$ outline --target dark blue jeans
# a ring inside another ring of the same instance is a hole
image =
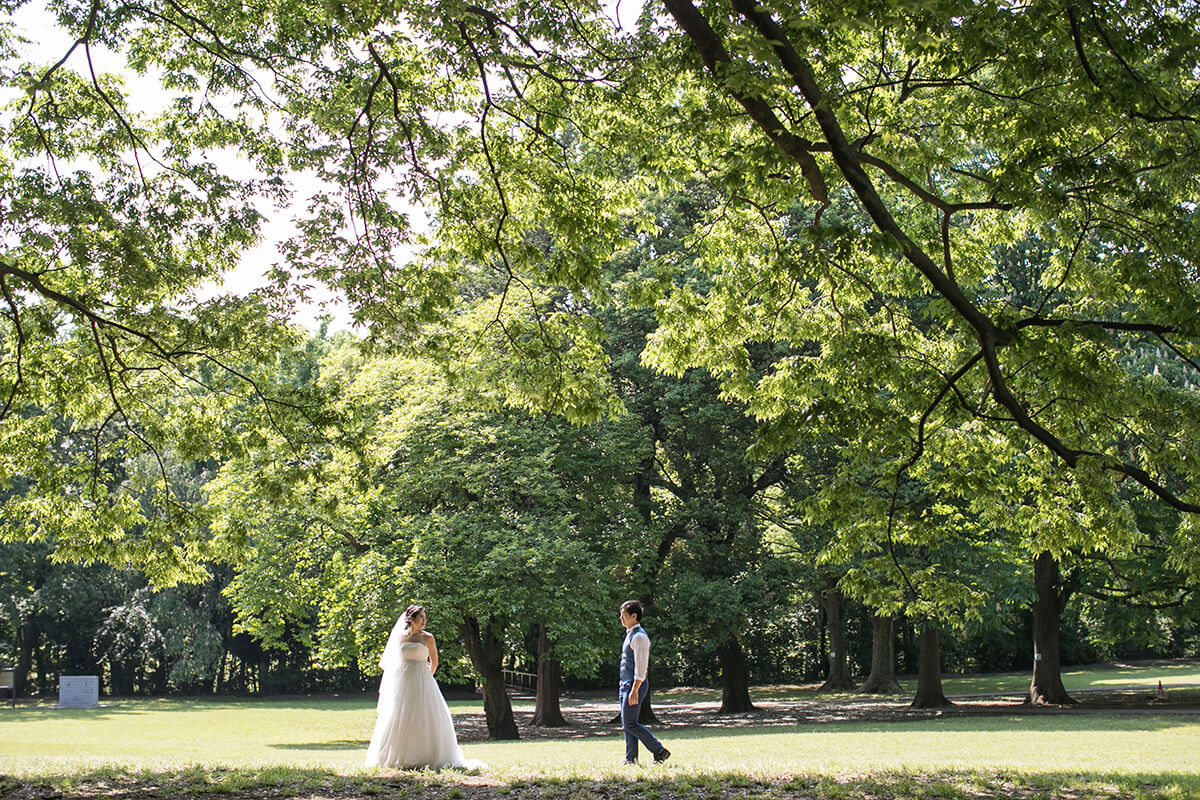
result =
[[[622,681],[619,686],[620,715],[626,743],[626,762],[636,762],[638,758],[638,745],[639,739],[653,755],[660,753],[665,749],[649,730],[638,721],[642,708],[648,700],[649,692],[648,682],[643,682],[639,688],[638,701],[635,705],[629,705],[628,700],[633,683]]]

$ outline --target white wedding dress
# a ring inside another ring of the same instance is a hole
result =
[[[377,706],[377,719],[365,760],[367,767],[417,768],[476,767],[475,763],[466,761],[458,744],[452,718],[429,666],[429,649],[421,642],[402,642],[402,619],[393,630],[380,662],[383,671]]]

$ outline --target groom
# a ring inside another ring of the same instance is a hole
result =
[[[640,712],[649,695],[649,687],[646,681],[649,657],[650,641],[640,622],[643,612],[642,604],[634,599],[621,604],[619,613],[620,619],[627,632],[623,645],[620,663],[620,678],[619,691],[621,720],[626,742],[625,764],[636,764],[638,759],[638,740],[642,742],[653,755],[654,763],[660,763],[670,757],[670,753],[639,721]]]

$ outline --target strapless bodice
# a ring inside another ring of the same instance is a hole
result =
[[[406,662],[426,662],[429,658],[429,652],[428,648],[425,644],[417,642],[401,642],[400,647],[401,659]]]

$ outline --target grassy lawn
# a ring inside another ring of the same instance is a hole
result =
[[[1103,665],[1063,670],[1063,681],[1068,692],[1140,686],[1155,688],[1160,680],[1166,688],[1185,686],[1200,686],[1200,661],[1186,661],[1133,666],[1119,665]],[[971,676],[948,676],[943,683],[947,694],[1024,693],[1029,689],[1030,677],[1029,672]]]
[[[591,779],[548,777],[504,781],[454,773],[398,773],[380,776],[342,775],[315,770],[275,768],[261,771],[193,768],[169,773],[102,771],[57,778],[16,779],[0,775],[0,796],[6,800],[67,799],[71,800],[228,797],[249,800],[286,797],[310,800],[519,800],[934,800],[1184,800],[1200,796],[1200,785],[1187,776],[1160,775],[1085,775],[1070,773],[1023,774],[1001,771],[888,772],[850,775],[798,774],[772,779],[737,773],[675,774],[659,771]]]
[[[672,770],[690,773],[737,771],[769,777],[812,771],[838,773],[879,770],[1004,769],[1027,771],[1175,772],[1200,775],[1200,717],[1194,714],[1106,714],[1086,715],[995,716],[886,722],[823,723],[780,727],[722,728],[716,718],[712,727],[658,730],[673,752]],[[307,767],[346,773],[359,771],[374,716],[373,704],[365,700],[307,700],[175,701],[124,701],[95,710],[22,709],[0,711],[0,757],[8,774],[63,774],[115,764],[160,772],[188,765],[265,768],[274,766]],[[487,762],[489,775],[513,778],[543,774],[571,777],[600,777],[621,771],[622,740],[615,729],[611,734],[577,739],[531,739],[526,741],[465,743],[466,757]],[[455,713],[481,713],[475,708],[459,707]]]
[[[1168,691],[1172,689],[1200,690],[1200,661],[1190,660],[1139,665],[1097,665],[1064,669],[1063,674],[1064,685],[1070,693],[1140,687],[1155,689],[1160,680]],[[950,697],[993,694],[1022,695],[1028,690],[1030,681],[1029,672],[974,675],[943,675],[944,692]],[[819,692],[814,684],[805,686],[776,686],[756,687],[751,694],[754,701],[787,701],[826,698],[830,696]],[[675,703],[720,702],[719,689],[689,688],[658,690],[659,699]],[[907,693],[915,690],[915,678],[910,677],[899,681]]]
[[[620,763],[624,745],[618,732],[501,742],[466,742],[465,755],[489,765],[477,775],[380,773],[360,767],[374,718],[374,697],[343,698],[118,700],[90,710],[55,709],[47,706],[0,707],[0,776],[0,798],[18,800],[58,792],[72,798],[118,794],[124,797],[222,793],[249,796],[429,796],[435,800],[486,797],[490,800],[621,800],[632,780],[649,800],[713,800],[746,798],[1072,797],[1200,798],[1200,713],[1165,712],[956,716],[926,719],[728,726],[715,717],[701,726],[661,726],[657,732],[674,753],[668,767],[627,769]],[[1200,664],[1098,669],[1069,677],[1070,688],[1200,683]],[[663,705],[710,697],[701,692],[665,692],[658,698]],[[451,702],[455,715],[482,714],[478,701]],[[754,696],[801,694],[812,700],[812,691],[774,687]],[[1004,686],[1008,676],[989,676],[967,686]],[[713,783],[738,791],[710,792]]]

